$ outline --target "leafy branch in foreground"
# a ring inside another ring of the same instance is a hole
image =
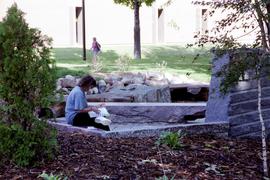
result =
[[[208,18],[218,19],[212,29],[207,30],[204,32],[199,32],[195,35],[196,41],[195,45],[201,47],[207,44],[211,44],[215,46],[215,54],[219,57],[227,53],[229,54],[230,62],[222,68],[222,70],[216,74],[225,78],[224,79],[220,87],[221,91],[224,93],[228,92],[230,88],[234,86],[238,83],[240,78],[245,79],[245,74],[250,74],[249,78],[257,81],[258,99],[258,108],[257,108],[261,125],[262,132],[261,136],[262,140],[263,168],[265,178],[268,178],[267,153],[265,123],[263,119],[261,107],[261,98],[262,92],[261,81],[262,77],[269,75],[268,69],[270,56],[269,52],[270,42],[270,0],[241,0],[235,1],[233,0],[217,1],[198,0],[193,2],[193,4],[207,9],[209,17],[203,17]],[[243,44],[240,39],[247,36],[254,36],[255,37],[253,42]],[[235,34],[241,32],[243,33],[237,37]],[[219,20],[218,17],[224,17]]]

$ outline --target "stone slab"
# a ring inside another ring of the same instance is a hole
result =
[[[212,69],[212,73],[209,90],[209,96],[207,104],[206,113],[206,122],[213,122],[218,121],[222,122],[223,121],[228,122],[228,116],[229,118],[228,112],[230,97],[228,94],[224,95],[220,90],[220,85],[224,78],[220,77],[217,77],[215,74],[221,70],[223,66],[229,63],[229,54],[224,55],[218,59],[216,58],[218,57],[214,57],[212,61],[213,63]]]
[[[111,119],[113,123],[151,123],[155,122],[176,123],[182,123],[186,121],[184,117],[188,115],[192,115],[196,113],[205,111],[206,103],[106,103],[106,107],[111,115],[110,119]],[[88,103],[88,105],[97,105],[101,103]]]
[[[259,121],[258,110],[258,97],[257,80],[254,80],[255,74],[255,70],[247,70],[243,78],[241,77],[236,85],[232,88],[230,88],[228,93],[224,95],[219,90],[221,84],[224,78],[219,76],[214,76],[218,71],[232,59],[230,59],[234,54],[241,55],[238,50],[232,51],[220,57],[214,55],[213,61],[211,82],[210,83],[210,95],[207,103],[206,118],[206,122],[219,121],[225,121],[230,123],[229,137],[258,137],[261,132],[261,126]],[[261,106],[263,117],[265,121],[266,131],[269,136],[270,122],[270,80],[265,70],[264,69],[261,75],[262,97]],[[248,52],[261,51],[260,49],[244,49]]]
[[[114,123],[110,125],[111,131],[105,131],[94,128],[84,128],[76,127],[63,123],[63,118],[58,118],[56,122],[52,122],[50,123],[59,130],[69,132],[77,132],[84,133],[90,135],[95,135],[103,137],[140,137],[159,136],[162,132],[169,131],[177,131],[181,130],[188,134],[194,134],[209,133],[214,134],[219,136],[223,136],[228,137],[228,131],[229,127],[228,123],[224,122],[219,122],[206,123],[201,121],[184,124],[178,124],[156,123],[136,123],[118,124],[114,124]]]

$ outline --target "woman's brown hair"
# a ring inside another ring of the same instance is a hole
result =
[[[92,76],[88,75],[85,76],[79,81],[78,86],[83,87],[90,85],[90,86],[95,87],[96,87],[96,81]]]

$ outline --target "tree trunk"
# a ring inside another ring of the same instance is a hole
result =
[[[85,37],[86,39],[85,34],[85,0],[82,0],[82,10],[83,8],[82,13],[82,22],[83,20],[82,25],[82,29],[83,33],[82,31],[83,35],[82,35],[83,37],[83,60],[86,61],[86,41]]]
[[[266,31],[264,27],[264,23],[263,18],[264,20],[263,16],[264,17],[260,4],[258,1],[259,0],[254,0],[254,4],[255,10],[257,14],[258,18],[257,16],[257,20],[260,28],[262,43],[262,46],[267,49],[269,49],[267,38],[267,35],[265,31]]]
[[[261,125],[261,129],[262,129],[261,133],[262,141],[262,151],[263,165],[264,177],[268,177],[268,173],[267,160],[267,154],[266,137],[266,133],[265,124],[262,116],[261,103],[261,96],[262,92],[261,87],[261,82],[260,75],[258,79],[257,78],[258,90],[258,107],[259,117]]]
[[[139,2],[138,0],[134,0],[134,59],[141,59],[141,50],[140,33],[140,26],[139,9],[140,7]]]
[[[269,21],[265,22],[268,24],[266,24],[267,28],[267,40],[269,45],[270,43],[270,2],[266,4],[267,14],[267,20]]]

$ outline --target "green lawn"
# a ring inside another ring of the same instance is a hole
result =
[[[155,46],[151,45],[147,46],[142,46],[142,60],[132,60],[128,71],[138,72],[147,71],[161,71],[157,64],[166,61],[167,65],[163,70],[167,73],[182,75],[190,74],[188,78],[204,82],[209,82],[210,78],[210,63],[211,57],[208,51],[195,49],[187,49],[182,46],[174,45],[160,46]],[[53,55],[56,61],[57,71],[57,76],[62,77],[68,74],[73,75],[82,75],[87,73],[91,73],[90,67],[91,61],[91,52],[87,49],[87,60],[85,61],[82,60],[82,49],[78,48],[54,48],[53,51]],[[114,72],[119,71],[119,64],[115,63],[115,60],[119,58],[122,55],[126,54],[131,57],[133,53],[133,46],[103,46],[99,59],[102,63],[103,68],[100,72],[106,73],[110,73]],[[197,53],[204,53],[194,62],[194,58]]]

